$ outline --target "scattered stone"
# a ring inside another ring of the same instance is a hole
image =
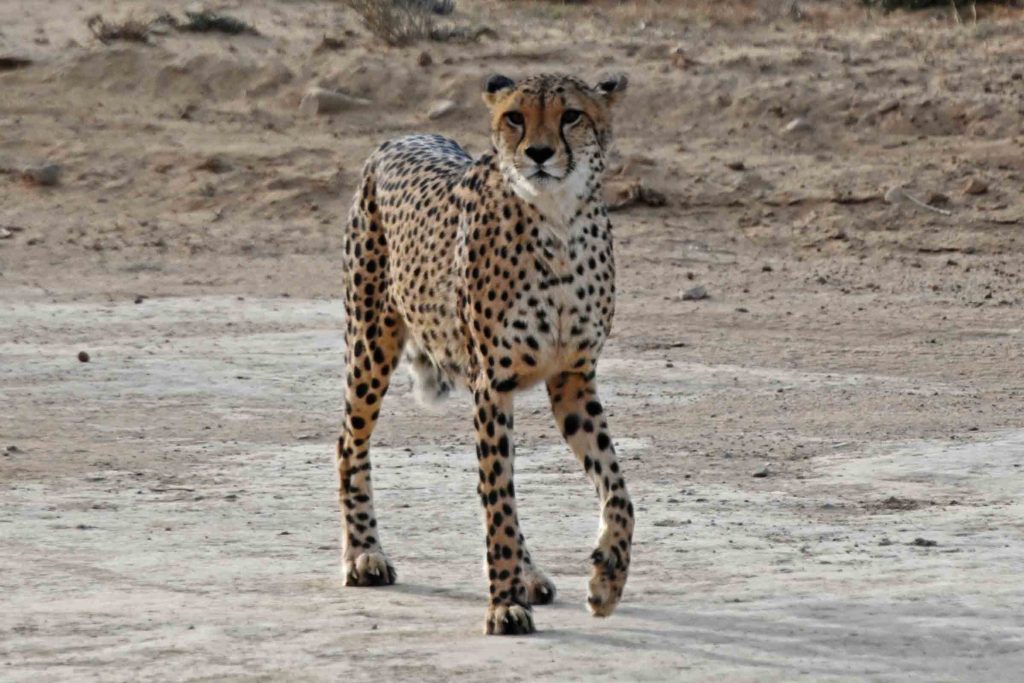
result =
[[[683,47],[679,46],[671,50],[669,54],[672,65],[677,68],[684,70],[688,69],[694,66],[699,66],[701,62],[689,56],[686,52]]]
[[[738,307],[734,310],[739,313],[749,313],[749,309],[745,307]]]
[[[21,452],[21,449],[15,445],[10,445],[6,447],[5,452],[10,453],[17,453]]]
[[[887,537],[883,537],[879,542],[879,546],[888,546],[893,545],[893,544],[892,540]]]
[[[24,68],[32,64],[32,60],[27,58],[7,55],[0,55],[0,71],[16,70],[17,69]]]
[[[456,107],[456,103],[451,100],[441,100],[434,103],[428,111],[428,118],[432,120],[438,119],[452,112]]]
[[[914,500],[905,498],[899,498],[895,496],[891,496],[881,502],[880,507],[889,510],[898,510],[905,511],[917,509],[919,506],[918,502]]]
[[[751,475],[755,478],[765,478],[771,475],[767,464],[761,469]]]
[[[609,187],[607,195],[608,203],[608,209],[612,211],[622,210],[635,205],[644,205],[652,207],[659,207],[667,205],[667,198],[663,193],[648,186],[642,180],[632,180]]]
[[[32,184],[40,186],[54,186],[59,183],[61,171],[61,167],[56,164],[45,164],[40,166],[28,167],[23,170],[21,176],[23,181]]]
[[[943,207],[949,205],[951,199],[946,195],[939,192],[931,192],[926,199],[926,203],[933,206]]]
[[[987,193],[989,189],[988,183],[978,178],[970,178],[963,187],[963,193],[967,195],[981,195]]]
[[[769,264],[764,264],[762,267],[762,272],[773,272],[773,267]]]
[[[812,124],[805,118],[799,117],[790,121],[784,128],[784,132],[789,133],[801,133],[809,131],[812,129]]]
[[[746,169],[745,163],[741,160],[737,160],[726,163],[726,167],[730,169],[736,171],[742,171]]]
[[[324,35],[320,43],[314,49],[313,53],[317,54],[328,51],[336,51],[345,49],[346,45],[345,41],[342,39]]]
[[[911,545],[921,547],[934,547],[938,545],[936,541],[928,539],[921,537],[917,537]]]
[[[424,51],[419,54],[417,61],[418,66],[423,67],[430,67],[433,63],[433,59],[429,52]]]
[[[208,171],[217,174],[224,173],[231,170],[232,166],[220,155],[215,155],[208,158],[196,167],[196,170]]]
[[[144,302],[147,297],[143,295],[138,295],[134,300],[135,305],[136,304],[140,304]]]
[[[687,290],[682,294],[681,299],[685,301],[697,301],[709,298],[709,294],[704,286],[698,285]]]
[[[322,88],[313,87],[303,97],[300,103],[300,112],[309,115],[321,115],[335,113],[348,109],[369,104],[369,100],[355,97],[343,93]]]
[[[0,239],[7,239],[13,236],[14,233],[10,230],[6,228],[0,227]]]
[[[88,363],[90,360],[90,355],[85,351],[80,351],[77,356],[78,360],[83,363]]]
[[[897,100],[892,100],[886,102],[881,105],[875,110],[875,114],[879,115],[883,115],[899,109],[901,103]]]

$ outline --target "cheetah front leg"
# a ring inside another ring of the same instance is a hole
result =
[[[592,554],[592,570],[587,601],[591,612],[596,616],[609,616],[620,601],[628,573],[634,522],[633,506],[616,458],[601,404],[598,399],[593,374],[563,373],[548,381],[547,386],[553,412],[559,428],[597,490],[601,505],[601,522],[597,545]]]
[[[485,634],[512,635],[533,633],[535,629],[523,574],[524,547],[518,521],[513,478],[513,394],[485,387],[474,392],[479,478],[478,491],[485,515],[486,553],[490,598],[484,628]]]

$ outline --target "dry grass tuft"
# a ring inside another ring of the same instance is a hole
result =
[[[105,44],[115,41],[123,41],[148,43],[151,26],[151,22],[143,22],[130,17],[120,22],[107,22],[99,13],[90,17],[87,21],[87,27],[99,41]]]
[[[391,0],[346,0],[346,4],[360,16],[364,24],[375,36],[391,46],[404,46],[433,36],[435,28],[432,13],[423,3],[408,2]]]

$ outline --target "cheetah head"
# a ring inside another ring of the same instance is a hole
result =
[[[494,75],[485,80],[483,97],[491,112],[491,137],[500,165],[517,193],[529,200],[537,196],[563,193],[573,185],[582,190],[589,178],[603,172],[606,152],[611,142],[611,108],[626,90],[627,78],[623,75],[605,77],[593,87],[572,76],[543,74],[516,83],[506,76]]]

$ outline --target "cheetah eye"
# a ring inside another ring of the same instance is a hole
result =
[[[524,118],[522,113],[515,111],[511,111],[506,113],[504,117],[507,122],[511,125],[517,127],[522,126],[524,122]]]
[[[563,113],[561,121],[563,126],[571,125],[575,123],[580,119],[582,112],[574,109],[568,109]]]

